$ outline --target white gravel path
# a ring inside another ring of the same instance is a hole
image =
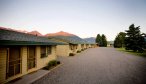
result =
[[[63,65],[50,72],[49,74],[38,80],[33,83],[36,84],[146,84],[146,58],[135,56],[130,55],[122,52],[120,52],[113,48],[106,48],[102,47],[100,48],[94,48],[88,49],[73,57],[63,57],[59,59],[63,64]]]

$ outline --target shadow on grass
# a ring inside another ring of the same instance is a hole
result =
[[[125,48],[117,48],[118,51],[122,51],[127,53],[130,54],[137,56],[146,57],[146,51],[142,52],[144,53],[135,52],[132,50],[125,50]]]

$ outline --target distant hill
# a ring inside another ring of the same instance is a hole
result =
[[[19,32],[29,34],[40,36],[44,36],[42,34],[37,31],[33,31],[29,32],[25,30],[18,30],[10,28],[2,27],[0,27],[0,29],[9,30]]]
[[[60,32],[54,33],[49,33],[44,36],[76,36],[73,34],[71,34],[67,32],[61,31]]]
[[[90,43],[95,43],[95,37],[91,37],[87,38],[84,38],[84,40]]]
[[[76,35],[66,32],[62,31],[54,33],[49,33],[45,35],[43,35],[37,31],[33,31],[29,32],[24,30],[17,30],[10,28],[0,27],[0,29],[10,30],[13,31],[17,31],[18,32],[30,34],[38,36],[43,36],[47,37],[51,39],[53,38],[56,39],[60,39],[58,40],[63,41],[71,43],[76,43],[74,44],[78,43],[82,43],[80,44],[85,43],[95,43],[95,38],[94,37],[86,38],[83,39]]]
[[[29,34],[40,36],[44,36],[42,34],[37,31],[32,31],[30,32],[26,32]]]
[[[53,39],[51,38],[55,39],[59,39],[58,40],[70,43],[76,44],[77,43],[78,44],[79,43],[83,44],[81,43],[86,43],[86,41],[81,38],[77,36],[48,36],[49,40],[50,38]]]
[[[72,43],[76,43],[74,44],[79,43],[83,43],[87,42],[78,36],[73,34],[71,34],[67,32],[61,31],[56,33],[51,33],[44,35],[46,36],[50,39],[58,39],[58,40],[67,42]]]
[[[2,27],[0,27],[0,29],[9,30],[19,32],[23,33],[27,33],[27,31],[23,30],[18,30],[10,28]]]

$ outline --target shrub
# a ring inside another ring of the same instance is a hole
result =
[[[57,61],[57,64],[60,64],[60,61]]]
[[[61,61],[53,60],[51,61],[50,61],[46,67],[43,68],[46,69],[50,69],[55,66],[61,63],[59,62]]]
[[[57,65],[57,61],[55,60],[53,60],[49,62],[48,65],[49,66],[53,66]]]
[[[82,52],[78,50],[77,53],[78,53]]]
[[[72,53],[69,53],[69,56],[74,56],[76,54]]]
[[[81,49],[81,51],[84,51],[84,49]]]

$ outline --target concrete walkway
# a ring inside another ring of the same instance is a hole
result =
[[[22,77],[23,78],[13,83],[9,83],[12,84],[30,84],[37,80],[41,78],[50,72],[51,71],[45,70],[39,70],[33,73],[28,74]]]
[[[63,65],[59,67],[52,71],[48,74],[42,78],[34,82],[33,84],[146,84],[146,58],[135,56],[130,55],[122,52],[120,52],[113,48],[92,48],[80,53],[76,56],[72,57],[65,57],[60,59],[63,63]]]

